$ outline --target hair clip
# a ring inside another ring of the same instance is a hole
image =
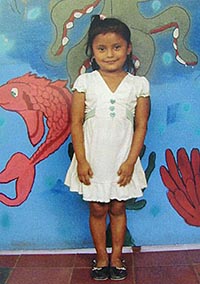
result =
[[[107,17],[105,15],[101,14],[99,15],[100,19],[101,20],[103,20]]]

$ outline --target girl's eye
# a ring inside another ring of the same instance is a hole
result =
[[[104,51],[106,49],[103,47],[98,47],[99,52],[100,51]]]
[[[116,45],[115,48],[115,50],[118,50],[122,47],[120,45]]]
[[[12,88],[11,90],[11,94],[13,97],[17,97],[18,95],[18,89],[16,88]]]

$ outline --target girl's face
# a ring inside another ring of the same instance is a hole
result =
[[[108,72],[118,72],[123,70],[123,67],[127,58],[127,55],[130,54],[132,48],[131,44],[127,44],[126,40],[120,35],[116,33],[112,32],[109,32],[105,34],[100,34],[95,37],[93,41],[92,47],[93,55],[96,61],[96,62],[99,66],[101,71]]]

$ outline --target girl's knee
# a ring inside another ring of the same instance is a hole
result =
[[[90,215],[97,218],[105,217],[107,215],[108,211],[108,205],[106,203],[90,202]]]
[[[109,210],[109,214],[114,215],[112,216],[117,216],[124,215],[126,211],[126,205],[124,201],[119,201],[115,200],[111,202],[110,205]]]

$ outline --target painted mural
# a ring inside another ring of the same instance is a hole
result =
[[[200,217],[200,173],[199,140],[200,136],[199,119],[199,99],[200,81],[198,59],[200,51],[198,0],[187,1],[183,0],[139,0],[123,1],[123,7],[120,0],[73,1],[61,0],[42,1],[36,0],[2,0],[0,4],[0,63],[1,68],[0,87],[0,145],[1,149],[0,180],[0,230],[2,234],[0,249],[63,249],[93,247],[88,224],[88,205],[77,195],[69,192],[68,188],[63,184],[65,175],[73,154],[73,148],[70,138],[70,121],[71,87],[78,74],[90,71],[90,63],[85,56],[84,49],[87,31],[92,14],[119,17],[131,27],[135,70],[138,75],[145,75],[151,83],[151,94],[152,106],[148,132],[141,158],[148,182],[143,198],[128,200],[127,205],[128,226],[125,245],[158,245],[199,243]],[[110,236],[108,223],[107,237],[109,246]]]
[[[200,226],[200,207],[199,209],[200,201],[200,156],[199,149],[193,148],[190,155],[190,160],[187,153],[184,148],[180,148],[177,152],[177,163],[175,160],[173,153],[168,148],[166,151],[166,160],[168,168],[162,166],[160,170],[162,179],[164,184],[169,190],[167,194],[169,201],[174,208],[186,222],[190,225],[196,226]]]
[[[156,45],[152,34],[162,33],[167,30],[172,30],[172,39],[176,60],[183,65],[196,65],[197,61],[197,56],[191,51],[186,48],[184,41],[189,31],[190,23],[190,19],[186,10],[181,7],[176,6],[172,6],[152,17],[144,17],[139,10],[139,3],[144,2],[148,2],[149,0],[130,0],[123,1],[123,8],[120,0],[111,0],[103,1],[99,0],[93,1],[86,1],[80,2],[79,0],[73,1],[69,6],[68,0],[63,0],[55,4],[52,9],[52,18],[57,30],[56,40],[52,49],[55,53],[56,56],[59,56],[67,46],[70,39],[67,32],[74,27],[75,19],[79,19],[85,15],[90,15],[96,6],[101,5],[100,12],[103,16],[111,17],[113,16],[122,18],[131,29],[134,55],[135,66],[138,70],[137,74],[146,75],[152,64],[156,49]],[[83,33],[80,38],[81,40],[75,47],[71,48],[67,56],[66,60],[70,77],[71,77],[73,81],[80,71],[84,72],[89,65],[87,60],[83,61],[85,57],[84,52],[84,48],[86,41],[85,33]],[[76,63],[74,63],[74,58],[77,58]],[[84,62],[81,67],[79,62]]]
[[[5,169],[0,174],[0,183],[7,183],[16,179],[16,197],[11,199],[4,194],[0,193],[0,201],[6,205],[11,206],[17,206],[24,202],[28,197],[33,185],[35,177],[35,166],[54,152],[63,144],[70,134],[70,116],[71,94],[66,87],[66,82],[59,80],[52,82],[43,77],[39,78],[29,73],[15,79],[12,79],[0,88],[0,104],[3,109],[10,111],[16,111],[23,119],[26,125],[29,139],[32,145],[34,146],[38,144],[44,135],[44,116],[46,119],[46,123],[48,127],[48,132],[44,141],[29,159],[25,154],[20,152],[13,154],[6,165]]]

